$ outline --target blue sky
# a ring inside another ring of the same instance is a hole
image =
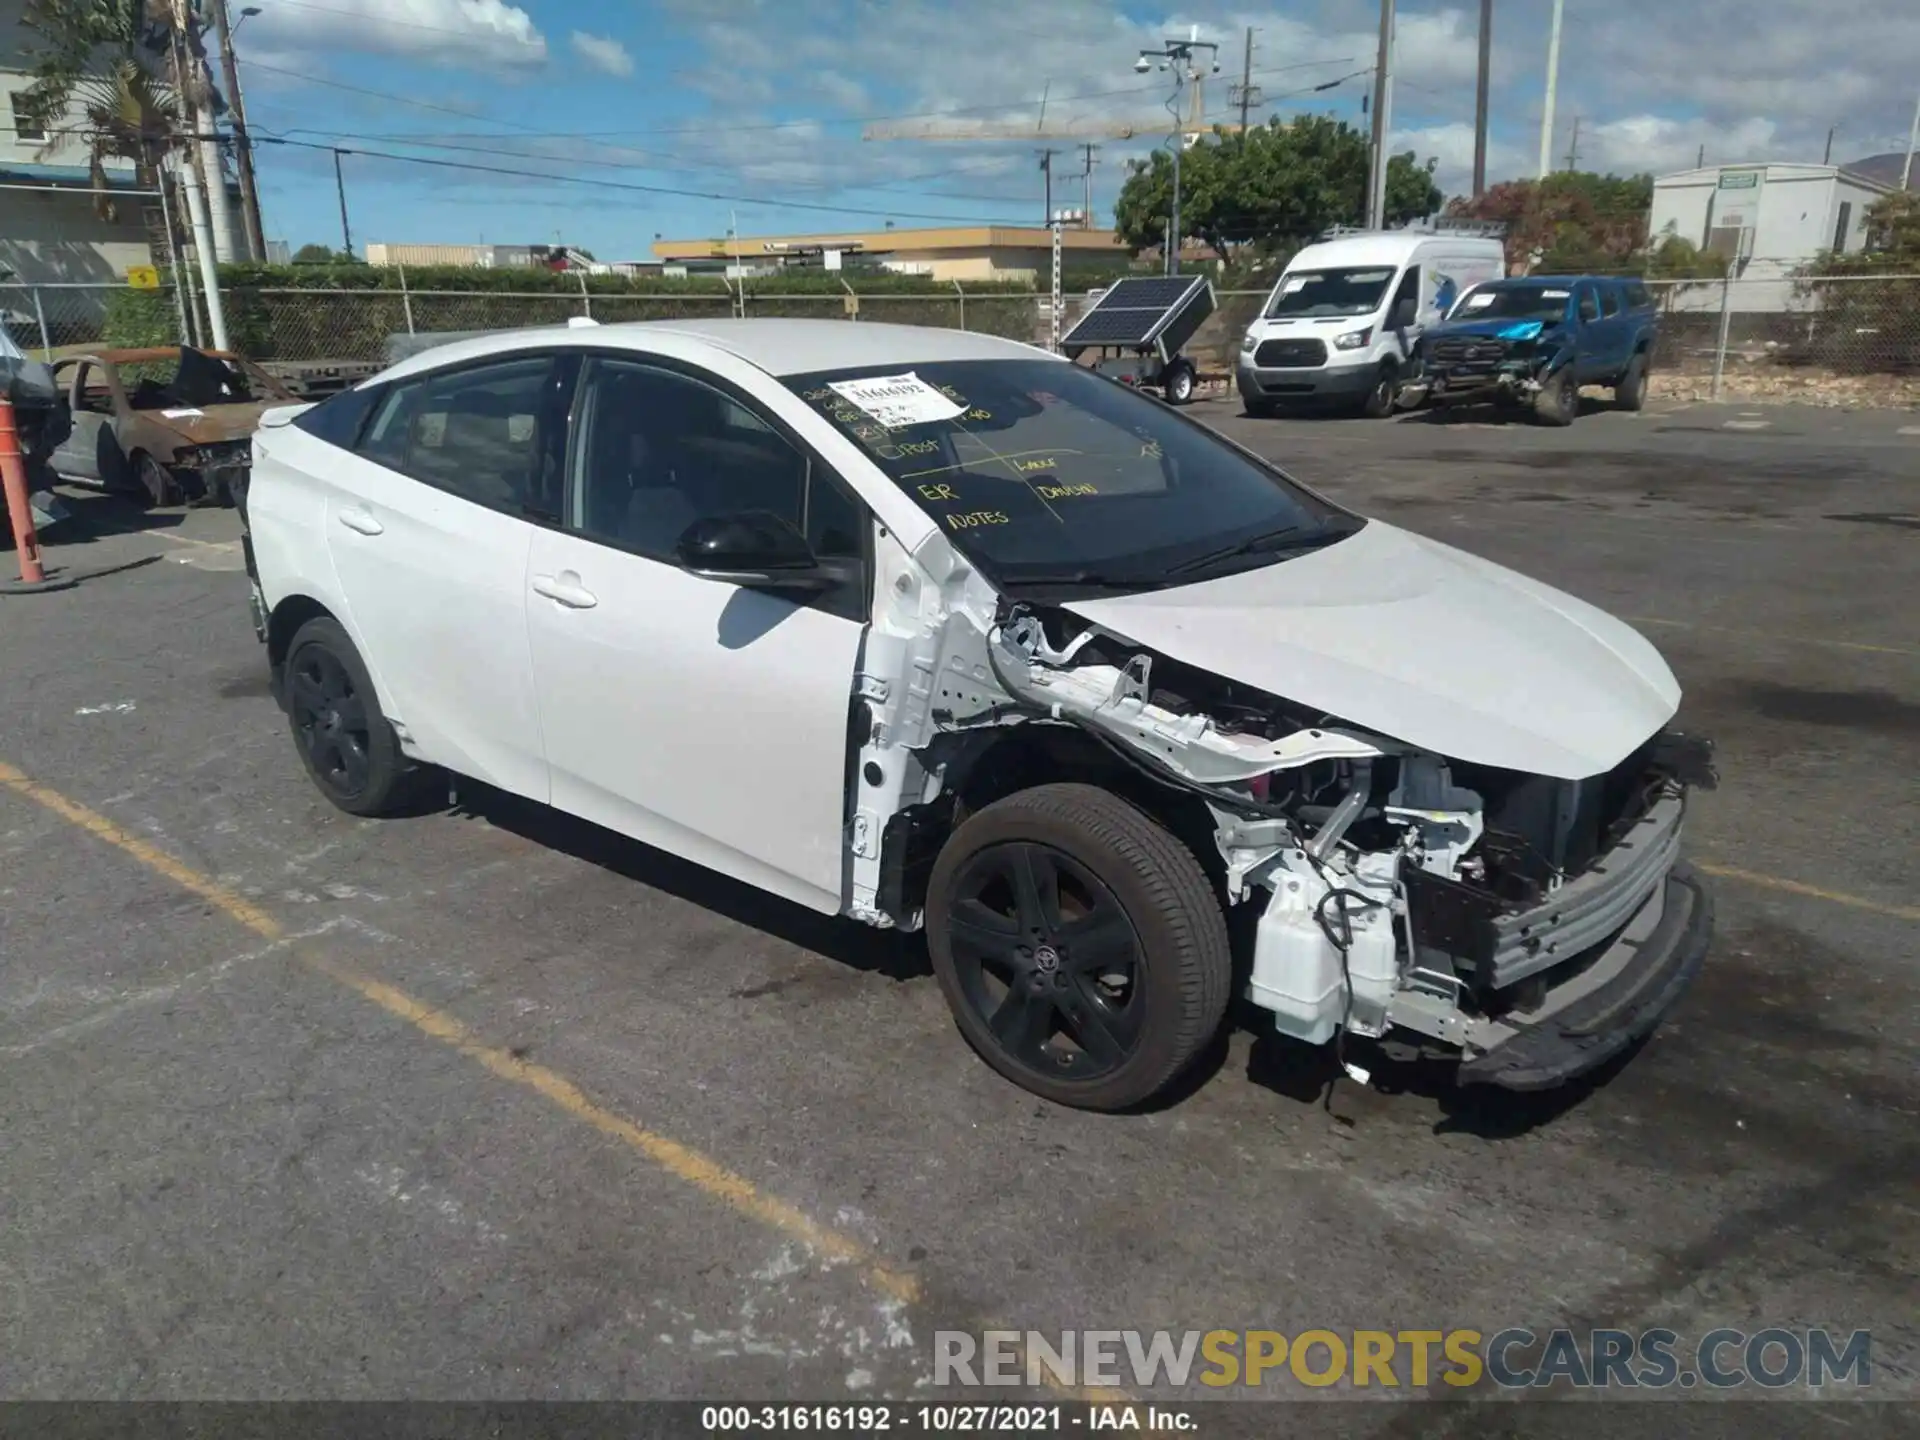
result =
[[[1226,118],[1249,24],[1263,115],[1321,111],[1357,122],[1378,28],[1375,0],[1168,6],[1087,0],[569,0],[252,0],[262,12],[243,21],[237,39],[250,118],[256,135],[305,143],[261,146],[263,205],[270,237],[339,244],[331,146],[359,151],[343,158],[354,243],[579,243],[604,259],[647,258],[654,237],[719,237],[735,216],[742,234],[966,221],[1037,222],[1045,211],[1037,148],[1055,145],[1056,205],[1079,201],[1083,155],[1076,140],[863,141],[863,121],[889,116],[904,125],[1037,122],[1043,92],[1053,126],[1164,120],[1165,79],[1133,72],[1138,49],[1196,25],[1221,47],[1222,74],[1206,85],[1209,114]],[[1834,124],[1836,160],[1904,146],[1920,51],[1920,6],[1897,0],[1567,0],[1553,153],[1564,157],[1579,118],[1581,168],[1660,171],[1690,166],[1703,146],[1710,161],[1820,158]],[[1471,157],[1477,5],[1402,2],[1393,113],[1396,147],[1436,157],[1448,192],[1465,187]],[[1549,0],[1498,0],[1490,175],[1531,175],[1537,169]],[[1095,157],[1094,208],[1104,218],[1131,159],[1153,142],[1107,137]]]

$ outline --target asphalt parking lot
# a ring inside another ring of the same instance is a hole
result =
[[[1689,849],[1715,883],[1720,929],[1707,972],[1674,1019],[1617,1073],[1542,1101],[1460,1094],[1433,1072],[1385,1068],[1375,1089],[1329,1080],[1322,1061],[1242,1027],[1173,1106],[1106,1118],[1052,1108],[999,1080],[957,1037],[918,946],[800,911],[588,826],[469,787],[452,808],[376,823],[337,814],[307,782],[266,687],[230,511],[142,514],[98,498],[72,497],[77,533],[47,550],[68,571],[111,570],[62,593],[0,598],[0,878],[1,1294],[4,1398],[502,1398],[926,1396],[935,1330],[1637,1327],[1872,1330],[1874,1394],[1920,1399],[1920,533],[1920,416],[1697,407],[1586,415],[1571,431],[1467,422],[1254,421],[1216,400],[1193,412],[1347,504],[1544,578],[1637,623],[1667,654],[1686,690],[1682,721],[1718,741],[1722,787],[1697,799]],[[1356,1411],[1350,1433],[1479,1432],[1481,1418]],[[1770,1435],[1857,1424],[1851,1407],[1811,1402],[1769,1411]],[[779,800],[781,776],[745,766],[732,779]]]

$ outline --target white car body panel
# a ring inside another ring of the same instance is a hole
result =
[[[1134,643],[1453,759],[1571,779],[1604,772],[1623,759],[1676,712],[1680,689],[1659,653],[1629,626],[1584,603],[1485,560],[1372,520],[1363,530],[1331,547],[1276,564],[1174,589],[1072,603],[1065,607]]]
[[[533,527],[520,519],[477,506],[348,454],[337,461],[328,502],[327,541],[342,590],[391,719],[401,727],[407,749],[465,774],[544,802],[550,795],[528,648],[525,585]],[[353,528],[369,518],[381,529],[372,535]]]
[[[555,578],[592,594],[591,608],[574,608],[529,589],[527,616],[554,805],[827,914],[842,909],[849,717],[863,624],[810,607],[702,577],[577,536],[540,528],[533,538],[531,576]]]
[[[1076,727],[1205,803],[1224,864],[1227,901],[1261,906],[1248,991],[1284,1032],[1318,1044],[1340,1028],[1377,1037],[1393,1026],[1485,1051],[1508,1031],[1458,1010],[1457,980],[1420,967],[1396,928],[1411,870],[1457,880],[1485,822],[1485,803],[1449,761],[1577,782],[1611,772],[1675,716],[1680,688],[1654,647],[1628,626],[1579,600],[1477,557],[1376,521],[1324,549],[1191,585],[1060,604],[1094,628],[1050,641],[1051,606],[1006,603],[911,496],[780,377],[867,367],[1060,357],[993,337],[840,321],[710,321],[512,331],[434,347],[369,381],[375,385],[465,362],[573,347],[677,360],[732,386],[803,440],[870,509],[874,524],[872,614],[859,620],[741,587],[449,495],[321,441],[276,411],[257,434],[248,526],[267,610],[298,594],[327,607],[349,631],[409,755],[544,802],[810,908],[911,929],[923,920],[889,880],[890,825],[959,795],[954,775],[1016,725]],[[1150,654],[1115,655],[1109,637],[1287,701],[1292,734],[1251,730],[1155,692]],[[1329,772],[1358,776],[1324,819],[1244,803],[1254,784]],[[1380,807],[1400,843],[1366,850],[1341,841],[1368,796],[1367,768],[1391,756],[1398,779]],[[1360,903],[1346,951],[1336,948],[1323,906],[1336,890]],[[1669,816],[1659,843],[1678,846],[1678,818]],[[1397,240],[1403,258],[1431,240]],[[1643,905],[1640,890],[1602,900]]]

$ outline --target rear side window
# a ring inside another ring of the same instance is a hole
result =
[[[337,393],[296,417],[291,424],[331,445],[349,450],[354,448],[369,415],[384,393],[380,386],[363,386]]]
[[[1625,296],[1628,307],[1635,310],[1651,308],[1653,303],[1651,294],[1644,284],[1637,282],[1628,282],[1625,287]]]
[[[533,496],[535,472],[544,454],[541,431],[543,420],[551,426],[548,382],[553,373],[553,360],[544,356],[435,374],[393,385],[375,412],[357,448],[366,459],[437,488],[491,508],[519,513]]]

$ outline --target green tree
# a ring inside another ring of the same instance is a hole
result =
[[[181,101],[167,78],[169,47],[168,14],[163,0],[29,0],[20,21],[26,33],[22,48],[34,81],[17,102],[47,119],[48,149],[72,136],[86,145],[97,210],[105,218],[115,218],[116,208],[108,185],[107,161],[117,159],[133,161],[140,189],[156,189],[162,158],[180,132]]]
[[[302,265],[342,263],[343,257],[324,244],[310,243],[304,245],[291,256],[291,263]]]
[[[1240,136],[1214,132],[1183,152],[1181,170],[1181,227],[1185,238],[1198,238],[1225,261],[1250,246],[1271,251],[1304,243],[1334,224],[1356,224],[1365,216],[1368,144],[1365,135],[1347,124],[1320,116],[1301,116],[1283,125],[1277,118]],[[1170,153],[1161,149],[1145,162],[1136,162],[1116,204],[1116,231],[1134,253],[1163,244],[1171,210],[1172,166]],[[1432,177],[1434,160],[1421,165],[1411,152],[1390,157],[1387,179],[1387,222],[1394,226],[1435,214],[1443,199]]]
[[[1825,252],[1805,269],[1796,288],[1813,317],[1807,344],[1808,358],[1847,371],[1920,372],[1920,331],[1913,319],[1920,311],[1920,280],[1908,279],[1920,270],[1920,191],[1901,191],[1884,195],[1869,207],[1865,216],[1865,245],[1859,252]]]
[[[1615,272],[1639,270],[1647,243],[1647,227],[1652,195],[1651,175],[1621,176],[1569,171],[1554,173],[1540,180],[1519,180],[1493,185],[1479,198],[1457,197],[1446,206],[1447,217],[1505,222],[1507,259],[1510,270],[1561,273],[1588,271]]]

